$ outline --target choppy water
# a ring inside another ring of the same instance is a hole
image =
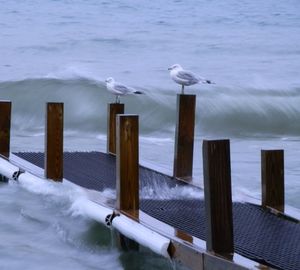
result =
[[[260,198],[260,149],[285,149],[286,203],[300,209],[300,146],[300,73],[300,2],[296,0],[278,1],[269,0],[263,1],[161,1],[71,1],[37,0],[16,1],[0,1],[0,99],[10,99],[13,103],[12,136],[12,151],[43,150],[44,108],[47,101],[65,102],[65,149],[70,150],[105,150],[106,114],[107,103],[114,100],[105,90],[104,79],[109,76],[143,91],[145,95],[125,97],[126,112],[139,114],[141,131],[140,154],[141,161],[171,174],[172,169],[176,95],[180,88],[170,80],[167,68],[176,62],[216,82],[213,86],[202,85],[189,87],[186,92],[197,93],[196,137],[194,171],[196,181],[201,184],[202,176],[201,142],[203,138],[231,138],[233,192],[237,199],[241,193],[254,197]],[[112,243],[110,232],[83,217],[71,215],[69,202],[58,195],[47,196],[34,193],[12,183],[0,186],[1,232],[1,269],[17,269],[24,265],[34,269],[60,269],[160,269],[173,268],[168,262],[146,251],[139,257],[118,251]],[[177,191],[179,197],[187,191]],[[59,260],[52,260],[55,255]],[[163,151],[164,155],[156,155]]]
[[[115,238],[114,233],[102,225],[87,218],[73,206],[76,192],[57,184],[39,185],[28,187],[22,187],[13,181],[8,184],[0,184],[1,213],[7,214],[0,221],[1,250],[0,254],[1,264],[1,269],[19,269],[23,267],[33,269],[173,269],[173,264],[144,248],[140,251],[122,252],[118,249]]]

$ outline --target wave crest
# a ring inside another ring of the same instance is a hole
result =
[[[300,88],[282,90],[262,89],[225,88],[216,85],[213,89],[205,88],[198,92],[191,90],[197,96],[196,135],[256,136],[262,134],[267,134],[276,136],[287,135],[300,135]],[[65,102],[65,129],[73,131],[81,131],[89,133],[106,133],[106,122],[107,104],[114,101],[114,97],[106,91],[104,82],[86,77],[75,76],[71,78],[32,78],[21,80],[0,82],[0,99],[10,99],[13,103],[13,114],[12,125],[16,132],[42,132],[44,128],[44,111],[46,102]],[[141,133],[167,134],[173,136],[176,118],[176,92],[163,89],[143,89],[136,87],[146,94],[133,96],[123,97],[122,100],[126,105],[125,113],[138,113],[140,117],[140,127]]]

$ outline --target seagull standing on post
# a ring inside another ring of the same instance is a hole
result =
[[[183,69],[179,64],[175,64],[168,68],[169,71],[170,69],[170,75],[171,77],[174,81],[182,86],[182,94],[184,94],[184,86],[188,86],[200,83],[212,84],[213,83],[209,80],[207,80],[198,76],[191,72]]]
[[[130,94],[142,94],[142,92],[138,91],[131,87],[129,87],[120,83],[116,82],[112,77],[110,77],[105,80],[106,84],[107,90],[113,94],[116,95],[116,103],[120,103],[120,96],[122,96]]]

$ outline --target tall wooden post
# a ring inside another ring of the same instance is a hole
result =
[[[45,147],[45,177],[51,179],[55,181],[62,181],[63,177],[63,113],[64,115],[63,103],[46,103],[46,114]]]
[[[206,240],[207,250],[230,258],[234,251],[233,232],[232,204],[231,183],[230,149],[230,144],[229,140],[210,140],[212,141],[203,140],[203,160],[204,182],[205,202],[205,206],[207,222],[207,236]]]
[[[138,219],[139,215],[139,150],[138,146],[139,138],[139,130],[138,115],[121,115],[119,114],[116,119],[117,123],[116,128],[116,176],[117,205],[116,207],[118,210],[123,211],[130,215],[130,216]],[[117,234],[118,245],[124,250],[139,250],[139,245],[134,241],[129,239],[121,234]]]
[[[284,212],[284,150],[261,150],[261,165],[262,187],[262,207],[270,207],[282,212]]]
[[[3,157],[9,158],[10,148],[10,138],[11,118],[11,102],[9,101],[0,101],[0,155],[5,156]]]
[[[116,118],[117,114],[124,114],[124,104],[118,103],[110,103],[109,105],[108,103],[107,123],[107,153],[114,154],[116,154]]]
[[[117,181],[116,185],[117,193],[117,209],[127,211],[135,211],[139,210],[139,167],[138,132],[139,128],[138,119],[138,115],[117,115],[117,154],[116,158],[117,168]]]
[[[195,117],[196,95],[189,95],[177,94],[177,116],[175,136],[174,164],[173,171],[173,176],[176,178],[180,178],[186,180],[192,180],[193,164],[194,137]]]

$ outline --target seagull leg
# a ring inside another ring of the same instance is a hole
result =
[[[182,85],[182,88],[181,91],[182,89],[181,93],[184,94],[184,85]]]

